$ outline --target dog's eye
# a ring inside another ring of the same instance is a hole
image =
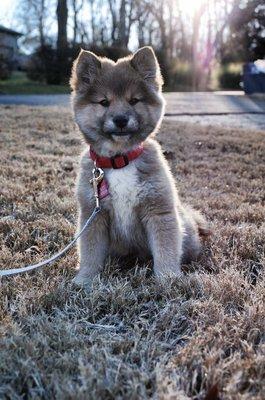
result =
[[[132,105],[132,106],[137,104],[137,103],[141,100],[137,98],[133,98],[129,100],[129,104]]]
[[[109,100],[105,99],[104,99],[98,103],[104,107],[109,107],[110,103]]]

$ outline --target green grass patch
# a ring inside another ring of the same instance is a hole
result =
[[[0,94],[66,94],[70,93],[70,89],[68,85],[49,85],[42,82],[38,82],[34,81],[28,79],[25,72],[17,71],[13,73],[11,78],[7,80],[0,80]]]

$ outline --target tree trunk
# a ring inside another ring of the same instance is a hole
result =
[[[116,2],[112,0],[109,0],[108,2],[112,20],[111,33],[111,39],[112,45],[114,45],[116,41],[116,37],[117,23],[117,18],[115,10]]]
[[[57,18],[58,30],[57,43],[57,47],[58,53],[63,52],[64,52],[67,47],[67,23],[68,13],[67,0],[58,0],[57,7]]]
[[[94,0],[89,0],[90,7],[91,19],[91,28],[92,36],[91,41],[92,39],[92,44],[96,44],[96,30],[95,15]]]
[[[126,39],[126,2],[125,0],[121,0],[121,3],[119,13],[119,28],[118,32],[117,45],[124,48],[127,46]]]
[[[198,90],[200,71],[198,60],[199,56],[198,51],[198,46],[200,29],[201,19],[206,7],[206,3],[203,3],[197,11],[195,11],[193,19],[193,23],[192,44],[192,90],[194,91]]]
[[[77,38],[78,24],[78,13],[77,4],[77,0],[72,0],[73,15],[73,20],[74,24],[73,31],[73,38],[72,43],[73,47],[75,46]]]
[[[67,21],[68,15],[67,0],[58,0],[57,7],[57,21],[58,25],[57,48],[57,55],[58,63],[57,80],[60,84],[67,76]]]
[[[187,41],[186,32],[184,24],[183,15],[182,10],[180,6],[179,0],[177,0],[176,4],[176,8],[178,13],[177,17],[179,24],[180,29],[181,37],[179,48],[180,52],[180,57],[185,58],[186,60],[187,54]]]
[[[138,16],[138,45],[139,47],[143,47],[145,45],[144,34],[144,23],[141,18],[142,17]]]
[[[193,25],[192,42],[192,90],[195,91],[197,90],[197,84],[198,66],[198,57],[197,46],[199,30],[199,22],[197,13],[195,13],[193,21]]]
[[[45,45],[44,25],[44,21],[45,5],[45,0],[41,0],[41,7],[39,21],[39,27],[40,43],[42,49]]]

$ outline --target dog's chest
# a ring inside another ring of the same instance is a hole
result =
[[[127,236],[134,222],[135,214],[135,208],[138,203],[138,196],[140,187],[137,176],[137,171],[135,165],[132,163],[125,167],[126,168],[107,170],[106,177],[108,182],[111,199],[111,203],[116,227],[122,234]]]

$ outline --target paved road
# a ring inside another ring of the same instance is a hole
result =
[[[165,95],[167,101],[166,116],[171,119],[177,121],[185,121],[203,124],[231,125],[251,129],[265,129],[265,97],[259,97],[245,96],[243,92],[231,92],[195,93],[191,92],[187,93],[179,92],[167,93]],[[49,106],[51,105],[70,106],[70,95],[0,95],[0,104],[10,105],[13,104],[21,104],[35,106]]]
[[[60,95],[0,95],[0,105],[20,105],[43,106],[58,105],[65,106],[69,106],[70,104],[70,96],[68,95],[62,95],[58,94]]]

